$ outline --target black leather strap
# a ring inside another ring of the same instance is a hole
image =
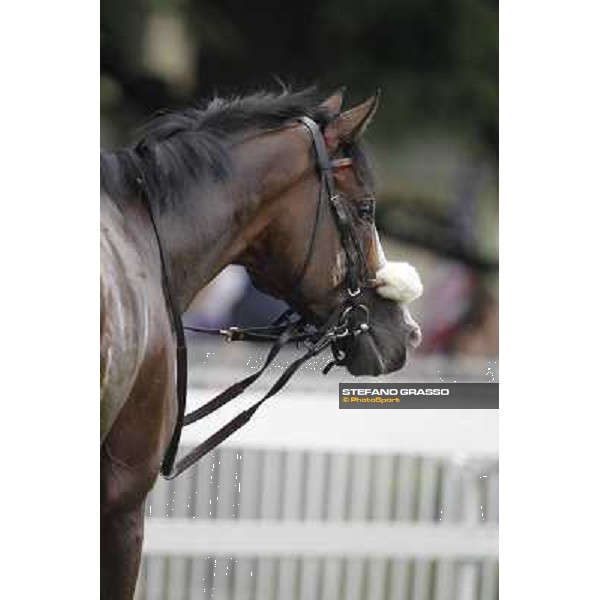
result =
[[[325,332],[316,342],[310,345],[307,352],[291,363],[264,396],[249,408],[240,413],[178,461],[168,473],[162,473],[163,477],[170,480],[176,477],[228,438],[249,421],[263,403],[282,389],[301,366],[331,345],[333,338],[331,327],[339,317],[338,310],[327,323]],[[200,408],[186,416],[185,425],[192,423],[213,412],[240,394],[263,373],[281,349],[289,340],[285,332],[272,348],[263,366],[259,372],[239,382]]]
[[[186,331],[211,335],[223,336],[229,341],[274,341],[291,325],[296,325],[298,329],[302,328],[303,324],[300,320],[292,321],[291,318],[294,314],[294,310],[288,309],[270,324],[266,326],[243,327],[230,327],[222,329],[207,328],[192,326],[183,326]],[[299,334],[289,341],[299,341],[305,338],[305,334]]]
[[[364,306],[358,304],[354,297],[360,292],[358,264],[361,260],[366,263],[346,210],[335,192],[332,168],[325,142],[318,125],[309,117],[303,117],[299,120],[306,126],[311,135],[316,155],[320,181],[317,212],[306,258],[300,273],[297,286],[304,276],[313,252],[321,211],[323,191],[328,199],[346,257],[348,296],[342,304],[316,332],[310,332],[302,321],[290,322],[290,311],[286,311],[282,316],[269,326],[257,328],[218,330],[189,327],[190,330],[204,333],[226,335],[229,339],[266,340],[276,339],[263,365],[259,371],[234,384],[204,405],[185,416],[187,381],[187,354],[184,330],[179,310],[171,288],[170,266],[165,254],[155,219],[142,182],[143,194],[158,244],[162,269],[165,298],[171,315],[177,343],[177,390],[178,412],[175,429],[161,466],[161,475],[167,479],[172,479],[184,471],[247,423],[263,403],[282,389],[301,365],[331,346],[335,340],[351,335],[357,335],[368,329],[368,312]],[[291,341],[308,341],[307,351],[289,365],[265,395],[251,407],[243,411],[180,460],[175,462],[183,426],[193,423],[217,410],[241,394],[264,373],[285,344]],[[350,311],[365,308],[367,321],[351,332],[348,315]],[[342,364],[337,355],[335,360],[327,366],[326,371],[334,364]]]
[[[161,468],[161,474],[169,473],[173,466],[178,448],[185,414],[187,390],[187,348],[184,330],[178,303],[173,293],[171,282],[172,281],[170,263],[163,248],[160,235],[152,205],[148,197],[147,188],[141,176],[137,180],[141,190],[141,198],[147,209],[151,223],[157,242],[162,274],[162,287],[176,339],[176,395],[178,408],[174,432],[162,461]]]
[[[322,190],[324,189],[338,229],[342,246],[346,257],[346,275],[349,292],[358,292],[360,279],[359,264],[367,272],[367,263],[351,223],[348,213],[341,200],[339,195],[335,193],[335,186],[333,176],[333,164],[329,157],[324,137],[318,125],[308,117],[301,117],[300,120],[308,130],[312,139],[317,161],[317,167],[321,180],[321,188],[319,194],[319,200],[322,196]],[[307,264],[311,255],[310,253],[307,257]]]
[[[194,411],[185,415],[183,424],[186,425],[193,423],[213,412],[241,394],[248,387],[258,379],[262,375],[282,349],[293,337],[294,333],[294,329],[290,327],[281,334],[270,350],[265,361],[260,369],[255,373],[235,383],[220,394]]]

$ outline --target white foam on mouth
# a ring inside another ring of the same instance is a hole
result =
[[[423,286],[419,275],[417,271],[413,266],[406,262],[386,262],[382,268],[377,271],[375,280],[376,292],[381,296],[387,299],[403,304],[407,304],[415,300],[421,296],[423,292]]]
[[[421,296],[423,292],[423,286],[417,270],[407,262],[388,262],[376,232],[378,257],[380,267],[376,274],[375,282],[375,291],[382,297],[400,304],[402,308],[405,323],[412,328],[412,332],[409,336],[407,342],[410,347],[415,348],[419,346],[422,340],[421,329],[410,313],[407,305]]]

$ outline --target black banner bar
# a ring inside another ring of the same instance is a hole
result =
[[[346,409],[495,409],[499,409],[499,383],[380,383],[339,383],[339,409]]]

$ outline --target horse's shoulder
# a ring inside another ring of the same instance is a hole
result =
[[[129,396],[145,363],[152,362],[161,368],[161,363],[155,360],[155,356],[169,351],[172,344],[170,325],[162,293],[160,272],[153,257],[139,241],[143,236],[143,232],[131,231],[136,222],[127,222],[127,215],[107,202],[103,202],[101,211],[100,336],[101,440],[104,438]]]

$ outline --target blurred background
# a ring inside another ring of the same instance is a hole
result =
[[[365,99],[378,87],[383,91],[380,109],[366,136],[379,180],[377,224],[388,259],[411,261],[420,271],[426,290],[412,311],[423,328],[424,344],[403,370],[380,381],[498,381],[498,1],[483,0],[306,0],[302,2],[212,0],[101,0],[101,130],[103,147],[109,149],[135,139],[135,130],[157,110],[201,103],[214,95],[241,95],[261,89],[279,91],[281,82],[296,88],[315,84],[325,95],[345,84],[347,107]],[[144,558],[137,599],[298,600],[471,600],[498,598],[498,411],[425,410],[399,411],[338,411],[337,385],[351,376],[337,369],[325,378],[320,373],[325,357],[305,366],[281,395],[264,407],[247,427],[173,483],[159,480],[148,501]],[[262,324],[283,306],[253,289],[242,269],[231,267],[201,293],[186,316],[188,322],[209,326]],[[258,345],[226,345],[200,336],[190,339],[190,410],[261,365],[266,350]],[[291,359],[291,350],[270,368],[265,382],[256,384],[246,399],[184,432],[183,444],[192,445],[260,396]]]
[[[412,261],[421,271],[426,293],[413,309],[425,333],[421,352],[496,358],[498,350],[498,4],[497,0],[309,0],[293,3],[259,0],[250,3],[231,0],[103,0],[101,7],[101,129],[103,147],[110,148],[133,140],[135,130],[157,109],[197,104],[215,95],[242,95],[259,89],[280,90],[279,80],[296,88],[316,84],[325,95],[342,85],[347,86],[347,106],[363,100],[379,87],[383,92],[381,106],[367,136],[380,185],[378,196],[378,225],[388,257]],[[230,269],[200,296],[191,309],[191,321],[210,326],[261,323],[281,307],[252,289],[242,270]]]

